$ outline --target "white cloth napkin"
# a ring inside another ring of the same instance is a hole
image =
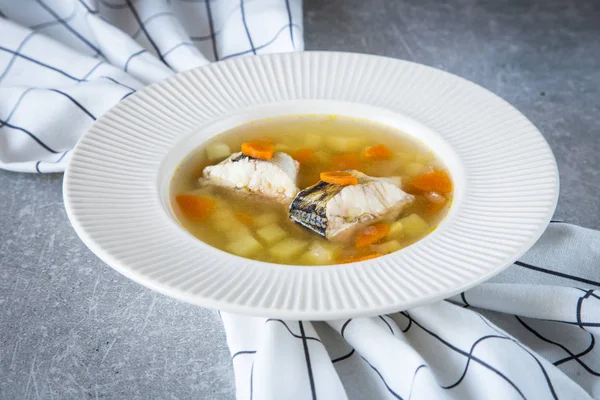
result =
[[[391,315],[316,323],[222,315],[234,367],[238,399],[489,399],[571,399],[600,398],[600,357],[594,345],[600,331],[600,291],[600,237],[597,232],[556,222],[547,231],[539,242],[517,263],[495,279],[448,300]],[[62,172],[68,162],[69,152],[91,123],[110,107],[145,84],[217,59],[271,52],[303,50],[301,0],[0,0],[0,168],[28,172]]]
[[[538,243],[510,268],[495,278],[453,298],[394,314],[375,317],[321,322],[293,321],[239,316],[221,312],[234,367],[238,399],[574,399],[600,398],[600,351],[594,345],[600,334],[600,232],[562,223],[552,223]]]
[[[0,168],[25,172],[63,172],[69,160],[70,151],[92,122],[120,100],[146,84],[160,80],[177,72],[204,65],[211,61],[246,55],[303,50],[301,0],[13,0],[0,0]]]

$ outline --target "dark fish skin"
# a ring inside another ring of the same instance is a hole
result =
[[[326,182],[320,181],[318,183],[303,190],[298,193],[290,205],[289,214],[290,218],[301,225],[326,238],[327,221],[326,214],[326,208],[327,202],[341,191],[345,187],[340,185],[330,184]]]
[[[240,161],[244,159],[255,159],[252,157],[248,156],[244,154],[241,154],[235,158],[230,161],[232,162],[236,162]]]

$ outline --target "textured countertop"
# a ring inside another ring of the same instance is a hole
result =
[[[28,175],[0,171],[0,395],[0,399],[44,398],[173,399],[232,399],[234,395],[233,375],[218,313],[185,304],[155,293],[124,278],[94,256],[76,236],[67,219],[62,202],[62,175]],[[498,94],[523,112],[542,131],[556,155],[561,175],[561,195],[555,217],[591,228],[600,228],[600,45],[600,4],[596,1],[496,0],[418,1],[335,1],[305,0],[305,36],[307,49],[364,52],[405,59],[433,66],[463,76]]]

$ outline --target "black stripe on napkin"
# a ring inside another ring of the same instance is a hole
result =
[[[582,319],[581,316],[581,310],[583,303],[583,301],[590,297],[590,296],[593,292],[593,290],[588,290],[584,295],[579,298],[577,304],[576,309],[576,313],[577,323],[581,329],[585,329],[583,325]]]
[[[514,388],[523,399],[527,399],[524,395],[514,382],[513,382],[500,371],[484,361],[475,356],[472,356],[471,359],[489,370],[493,372],[504,380]],[[468,358],[468,353],[461,349],[455,346],[443,339],[439,336],[433,332],[429,330],[420,324],[413,318],[406,315],[409,318],[419,327],[424,331],[454,351]]]
[[[0,46],[0,50],[13,54],[26,60],[36,64],[54,71],[68,78],[78,82],[82,82],[83,80],[75,77],[64,71],[58,68],[49,65],[42,62],[38,60],[25,55],[2,46]]]
[[[256,56],[256,49],[254,46],[252,38],[246,21],[244,4],[244,0],[240,0],[240,8],[242,20],[251,48],[252,53]]]
[[[108,76],[101,76],[98,78],[110,80],[112,82],[118,85],[128,89],[135,92],[136,90],[133,88],[120,82],[113,78]]]
[[[593,350],[595,346],[595,336],[592,334],[588,332],[590,336],[590,343],[588,347],[583,351],[579,353],[570,355],[570,356],[556,361],[553,363],[556,367],[566,362],[573,360],[578,360]]]
[[[41,146],[48,151],[54,154],[58,154],[60,152],[54,150],[47,145],[31,132],[21,127],[11,124],[6,121],[4,121],[0,120],[0,126],[4,126],[17,130],[21,131],[25,133],[38,143]]]
[[[293,26],[292,15],[289,0],[285,0],[288,17],[288,21],[290,37],[294,49],[296,48],[295,45],[293,31]]]
[[[287,24],[281,28],[280,29],[274,36],[274,37],[267,42],[263,44],[256,47],[255,50],[260,50],[268,46],[276,40],[284,30],[288,28]],[[221,58],[221,60],[223,60],[243,55],[248,54],[252,52],[252,50],[247,50],[245,51],[238,52],[236,53],[230,54]],[[296,24],[292,24],[292,27],[300,27]]]
[[[333,358],[332,363],[336,363],[344,360],[349,358],[355,353],[355,349],[352,349],[350,352],[345,355],[342,356],[334,359]]]
[[[545,337],[523,321],[520,317],[515,315],[515,317],[522,326],[539,339],[543,341],[554,345],[559,347],[567,353],[579,364],[589,373],[595,376],[600,376],[600,373],[593,370],[589,366],[579,359],[580,356],[577,356],[565,346],[557,342],[555,342]],[[594,340],[591,341],[594,343]],[[593,348],[593,344],[591,347]]]
[[[136,92],[134,91],[132,91],[123,96],[120,100],[121,101],[128,97],[134,93]]]
[[[309,351],[303,324],[300,320],[298,323],[300,329],[305,356],[310,384],[312,396],[312,400],[317,400],[314,380],[311,363]]]
[[[183,46],[187,46],[194,47],[194,44],[190,42],[183,42],[174,46],[168,50],[164,52],[162,56],[165,58],[172,52],[177,49]]]
[[[151,45],[154,49],[161,61],[165,62],[165,61],[158,47],[148,32],[146,28],[137,11],[133,5],[131,0],[125,0],[125,3],[130,10],[134,18],[137,22],[140,28],[144,33]]]
[[[464,308],[468,308],[472,306],[467,302],[465,295],[465,292],[461,292],[460,297],[461,295],[461,300],[465,303],[463,307]]]
[[[60,162],[67,154],[70,150],[66,150],[57,160],[51,162],[45,161],[37,161],[35,165],[35,168],[38,173],[43,173],[40,169],[39,167],[42,162],[53,164],[56,164]]]
[[[104,64],[104,61],[100,61],[87,73],[86,74],[82,79],[82,81],[84,81],[99,67],[103,64]]]
[[[569,279],[580,282],[597,286],[600,286],[600,282],[587,279],[555,271],[550,270],[529,264],[519,261],[515,261],[514,264],[522,267],[544,273],[564,278]]]
[[[385,380],[379,371],[363,357],[362,358],[377,374],[380,378],[387,389],[394,397],[400,400],[403,400],[403,398],[390,387]]]
[[[235,353],[231,358],[232,362],[237,356],[241,355],[248,354],[255,354],[256,352],[256,350],[243,350]]]
[[[559,400],[557,396],[551,381],[545,369],[535,354],[530,351],[525,347],[518,341],[511,337],[505,336],[527,353],[534,359],[542,371],[552,395],[555,400]],[[504,333],[497,328],[492,325],[489,321],[480,314],[476,314],[486,325],[498,333],[504,335]]]
[[[0,81],[3,79],[12,67],[16,59],[19,55],[22,49],[27,42],[34,36],[39,32],[36,31],[32,31],[23,39],[12,56],[5,69],[0,76]],[[50,26],[50,22],[49,25],[47,26]]]
[[[78,0],[80,4],[82,4],[85,9],[92,14],[97,14],[98,12],[98,11],[91,8],[86,4],[85,0]]]
[[[253,398],[253,372],[254,362],[253,362],[251,367],[250,382],[250,400],[254,399]]]
[[[343,325],[340,332],[342,337],[344,337],[344,333],[346,328],[348,325],[352,320],[353,319],[348,319]]]
[[[141,50],[132,54],[127,60],[124,66],[124,71],[127,72],[128,72],[128,66],[131,60],[136,57],[148,51],[146,49],[142,49],[144,50]]]
[[[404,333],[408,332],[412,325],[412,319],[408,313],[408,312],[404,311],[406,312],[400,312],[400,314],[404,316],[404,317],[408,319],[408,324],[406,328],[401,330]]]
[[[214,24],[211,10],[210,1],[205,1],[209,25],[210,35],[212,42],[212,47],[215,60],[215,61],[219,61],[219,57],[217,49],[216,40],[216,34],[214,28]]]
[[[591,297],[593,297],[600,300],[600,296],[599,296],[594,293],[595,291],[596,290],[591,290],[590,293]],[[579,288],[575,288],[579,290],[587,293],[589,291],[584,289]]]
[[[107,7],[107,8],[116,9],[123,9],[127,8],[127,4],[123,3],[124,4],[118,4],[112,3],[108,1],[104,0],[100,0],[100,3]]]
[[[379,316],[380,319],[385,323],[392,334],[393,336],[394,334],[394,332],[392,328],[388,322],[382,317],[384,316]]]
[[[279,322],[284,325],[290,334],[295,337],[298,338],[302,339],[302,336],[294,333],[284,321],[280,319],[276,319],[270,318],[265,321],[265,322],[269,322],[274,321]],[[318,342],[322,342],[319,338],[309,336],[305,336],[305,339],[309,340],[313,340]]]
[[[50,14],[68,30],[72,34],[76,37],[82,42],[98,54],[102,54],[100,50],[74,29],[63,19],[50,7],[41,0],[34,0]]]
[[[19,97],[17,101],[11,110],[5,121],[8,122],[12,117],[14,113],[25,96],[25,95],[34,90],[36,89],[34,88],[27,88]],[[5,123],[5,122],[0,121],[0,127],[2,127]]]
[[[420,370],[424,368],[428,368],[429,367],[421,363],[421,365],[417,367],[413,375],[413,378],[411,384],[408,400],[410,400],[412,396],[412,393],[417,374]]]
[[[64,92],[57,89],[50,88],[49,91],[52,91],[60,94],[66,97],[74,104],[88,115],[91,119],[96,120],[96,117],[80,103],[74,98],[68,94]]]
[[[473,343],[467,356],[468,358],[466,363],[462,374],[456,382],[452,384],[440,387],[447,389],[451,389],[459,385],[463,380],[467,374],[471,359],[473,358],[473,352],[478,344],[488,339],[494,338],[506,340],[509,339],[508,337],[495,335],[487,335],[480,338]]]
[[[143,21],[144,27],[145,26],[153,20],[162,16],[174,16],[174,13],[170,11],[166,11],[168,12],[159,12],[155,14],[152,15],[145,20]],[[137,31],[132,34],[131,36],[135,39],[143,32],[140,26]]]

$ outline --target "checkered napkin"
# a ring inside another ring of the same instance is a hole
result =
[[[378,317],[316,322],[244,317],[221,313],[234,366],[238,399],[474,399],[579,399],[600,398],[600,349],[595,347],[595,340],[600,338],[600,274],[600,232],[554,221],[537,244],[510,268],[490,281],[445,301]]]
[[[491,281],[445,301],[378,317],[321,322],[297,321],[245,317],[221,313],[232,356],[238,399],[526,399],[573,399],[600,398],[600,352],[594,345],[600,330],[600,250],[600,233],[555,221],[539,241],[520,261]],[[209,62],[238,56],[303,49],[301,1],[297,0],[0,0],[0,168],[38,173],[64,171],[71,149],[90,124],[110,107],[145,84]]]
[[[160,80],[177,72],[204,65],[212,61],[247,55],[289,51],[303,49],[301,1],[296,0],[11,0],[0,0],[0,168],[25,172],[64,172],[72,148],[94,120],[118,102],[146,84]]]

